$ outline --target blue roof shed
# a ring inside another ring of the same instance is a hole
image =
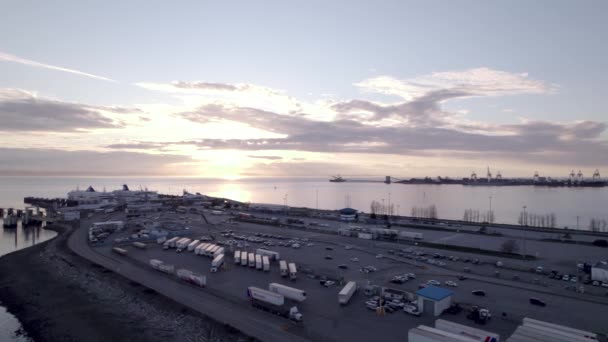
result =
[[[440,301],[445,298],[454,294],[454,292],[450,290],[444,288],[433,286],[428,286],[424,288],[417,291],[416,294],[419,296],[421,296],[434,301]]]

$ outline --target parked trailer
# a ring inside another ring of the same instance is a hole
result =
[[[271,259],[269,260],[278,260],[280,259],[280,255],[278,252],[264,249],[261,249],[261,248],[256,250],[256,254],[259,254],[263,256],[267,256]]]
[[[358,289],[357,284],[357,283],[353,281],[349,281],[342,289],[339,293],[338,296],[338,300],[339,304],[344,305],[346,305],[357,290]]]
[[[256,265],[256,269],[261,270],[263,268],[262,261],[262,256],[258,254],[255,255]]]
[[[422,233],[414,232],[400,231],[398,234],[400,238],[412,239],[421,240],[423,239],[423,235]]]
[[[200,254],[202,249],[204,248],[206,244],[204,243],[203,243],[199,244],[199,245],[195,247],[194,252],[195,255],[199,255]]]
[[[141,242],[133,242],[133,246],[137,248],[144,249],[146,248],[146,244]]]
[[[149,263],[150,263],[151,267],[157,270],[168,274],[172,274],[174,271],[174,266],[170,264],[166,264],[159,260],[155,259],[151,259]]]
[[[595,333],[577,329],[566,326],[560,325],[538,320],[533,319],[526,317],[523,320],[523,326],[532,326],[543,327],[564,333],[586,338],[594,340],[598,340],[598,336]]]
[[[212,255],[210,254],[211,250],[213,250],[216,246],[217,248],[217,245],[211,244],[203,251],[202,255],[204,256],[208,256]]]
[[[437,319],[435,322],[435,328],[453,333],[459,335],[465,336],[476,339],[478,341],[500,342],[500,336],[497,334],[483,330],[452,322],[441,319]]]
[[[263,268],[264,271],[269,271],[270,269],[270,261],[268,256],[262,256]]]
[[[291,306],[291,303],[285,301],[285,299],[283,295],[255,287],[248,287],[248,295],[251,299],[252,306],[257,308],[292,320],[298,322],[302,322],[303,317],[296,306]]]
[[[218,256],[218,255],[225,254],[225,249],[222,247],[218,248],[214,253],[213,256],[214,258]]]
[[[234,252],[234,262],[236,265],[240,264],[241,260],[240,259],[241,255],[241,251],[238,250]]]
[[[179,278],[185,281],[201,287],[205,287],[206,285],[206,277],[203,275],[197,274],[189,270],[183,269],[178,269],[176,273],[178,278]]]
[[[247,266],[248,264],[248,253],[246,251],[242,251],[241,254],[241,266]]]
[[[303,302],[306,298],[306,292],[302,290],[276,283],[269,283],[269,291],[280,294],[287,298],[300,302]]]
[[[200,244],[200,240],[196,240],[192,241],[189,245],[188,243],[187,250],[188,251],[192,251]]]
[[[221,249],[223,247],[221,247],[217,245],[216,245],[210,250],[209,251],[208,256],[212,258],[216,257],[215,256],[217,251]]]
[[[249,267],[255,267],[255,254],[253,253],[249,253],[248,256]]]
[[[289,263],[288,266],[289,272],[289,276],[291,280],[296,280],[297,272],[296,264],[294,263]]]
[[[112,248],[112,251],[116,253],[124,256],[127,255],[128,251],[125,249],[117,247],[113,247],[115,248]]]
[[[211,266],[211,272],[217,272],[220,268],[222,265],[224,261],[224,254],[220,254],[213,259]]]
[[[177,252],[180,252],[188,248],[188,246],[192,241],[192,240],[188,238],[185,238],[181,240],[176,244],[177,250]]]
[[[178,237],[174,237],[170,239],[165,241],[163,244],[163,248],[166,249],[171,248],[172,244],[174,246],[175,241],[176,241],[180,238]]]
[[[280,273],[282,277],[284,277],[288,275],[288,271],[287,262],[284,260],[280,260],[279,264],[280,266]]]

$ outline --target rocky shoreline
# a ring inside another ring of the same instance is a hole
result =
[[[0,300],[21,322],[26,333],[37,342],[116,341],[182,341],[187,342],[210,341],[254,341],[235,329],[216,322],[207,317],[142,286],[81,258],[67,248],[66,240],[72,228],[58,225],[47,228],[58,231],[58,237],[34,246],[0,257]]]

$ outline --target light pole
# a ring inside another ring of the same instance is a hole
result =
[[[524,227],[524,230],[522,236],[523,255],[524,259],[526,256],[526,241],[525,237],[526,233],[526,229]],[[523,207],[523,211],[524,215],[523,220],[522,220],[525,226],[527,226],[527,216],[526,211],[527,207],[525,204]]]
[[[577,221],[577,230],[579,230],[579,216],[576,217]]]
[[[383,197],[382,199],[382,215],[386,214],[385,213],[385,205],[384,203],[385,199]]]

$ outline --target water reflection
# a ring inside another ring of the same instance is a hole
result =
[[[219,197],[226,198],[236,200],[242,202],[252,202],[252,192],[244,189],[244,188],[241,184],[233,183],[228,183],[224,184],[221,184],[218,189],[214,192],[208,194],[215,197]]]

